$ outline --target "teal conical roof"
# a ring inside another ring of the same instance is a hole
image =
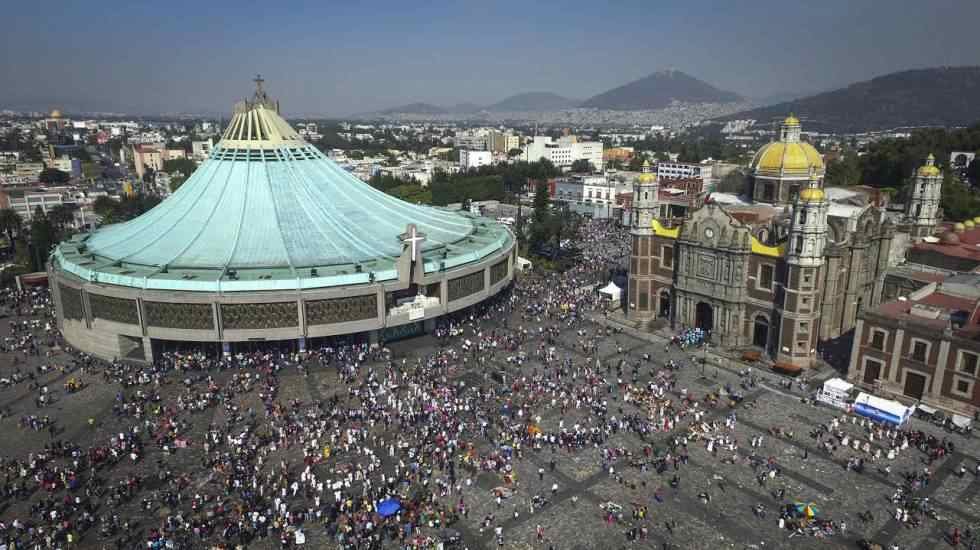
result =
[[[412,223],[425,237],[421,245],[427,271],[464,264],[499,248],[508,236],[487,220],[447,210],[408,203],[377,190],[350,174],[300,137],[278,113],[278,105],[268,99],[260,87],[252,100],[236,104],[234,117],[210,155],[174,194],[146,213],[125,223],[106,226],[60,246],[55,257],[69,270],[84,278],[106,280],[130,286],[161,287],[148,280],[172,278],[175,271],[186,270],[183,279],[216,280],[241,270],[269,270],[269,278],[288,279],[311,277],[309,268],[319,268],[320,279],[334,265],[339,273],[370,271],[360,264],[375,263],[379,273],[403,252],[401,236]],[[306,281],[300,287],[319,286]]]
[[[132,264],[193,268],[303,267],[362,262],[382,256],[398,256],[402,250],[398,236],[413,222],[427,236],[423,250],[464,239],[473,229],[472,220],[453,212],[411,204],[374,189],[334,163],[314,147],[304,142],[275,111],[258,102],[237,113],[224,137],[207,159],[173,195],[150,211],[126,223],[108,226],[95,232],[86,243],[90,252]]]

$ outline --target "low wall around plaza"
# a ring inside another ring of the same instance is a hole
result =
[[[379,334],[390,328],[427,321],[426,326],[438,317],[473,306],[499,293],[513,281],[515,256],[509,247],[477,263],[457,269],[426,274],[416,286],[429,289],[430,299],[423,308],[407,313],[404,306],[395,311],[386,310],[390,293],[403,293],[414,286],[399,281],[309,290],[229,293],[203,293],[138,289],[86,281],[53,266],[49,268],[49,280],[61,332],[70,345],[86,353],[105,359],[153,360],[154,341],[216,343],[283,341],[367,333]]]

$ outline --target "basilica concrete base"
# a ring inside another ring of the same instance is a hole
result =
[[[404,277],[383,283],[298,291],[249,293],[207,293],[156,291],[102,284],[84,280],[53,267],[49,269],[49,280],[58,315],[59,328],[68,343],[83,352],[108,360],[119,359],[151,361],[163,351],[185,349],[210,349],[224,353],[261,347],[300,351],[322,339],[347,336],[369,342],[391,341],[432,332],[438,318],[476,305],[504,290],[513,280],[516,248],[512,245],[472,265],[459,269],[425,274],[406,261]]]

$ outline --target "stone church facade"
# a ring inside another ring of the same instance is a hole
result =
[[[846,201],[831,201],[823,187],[823,162],[811,145],[799,141],[799,121],[790,116],[784,124],[780,140],[763,147],[753,161],[748,197],[756,197],[760,184],[768,187],[762,194],[773,199],[773,203],[744,202],[721,204],[712,200],[683,220],[658,220],[658,183],[652,175],[642,174],[634,186],[632,241],[627,299],[629,318],[642,322],[663,318],[676,330],[695,326],[709,331],[711,344],[728,348],[749,347],[761,350],[778,363],[808,366],[815,357],[818,342],[835,338],[854,328],[859,310],[878,305],[896,231],[914,227],[922,235],[934,229],[936,213],[929,202],[924,208],[909,204],[910,214],[896,224],[883,209],[863,201],[853,192]],[[922,196],[938,193],[939,179],[918,180]]]

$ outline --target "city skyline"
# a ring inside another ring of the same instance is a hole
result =
[[[675,68],[717,86],[756,99],[786,93],[814,93],[895,71],[932,66],[980,64],[980,56],[970,44],[970,23],[980,17],[980,4],[951,0],[927,3],[903,1],[867,2],[855,7],[841,0],[816,6],[756,3],[750,8],[708,1],[659,6],[630,1],[614,7],[577,3],[407,6],[387,1],[364,6],[293,3],[286,9],[221,1],[204,4],[177,2],[160,11],[157,5],[104,4],[99,12],[74,4],[58,6],[27,4],[8,7],[12,27],[1,39],[0,73],[6,85],[0,92],[0,106],[141,113],[228,113],[232,102],[248,94],[255,73],[262,73],[287,114],[349,115],[413,102],[490,104],[516,93],[544,90],[579,100],[662,69]]]

